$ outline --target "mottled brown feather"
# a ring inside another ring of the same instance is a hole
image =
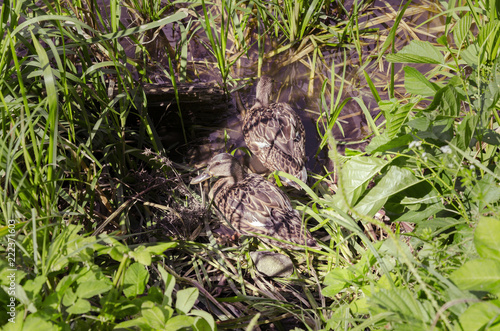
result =
[[[246,144],[250,150],[261,162],[265,167],[272,171],[277,170],[286,172],[304,181],[307,179],[307,173],[305,169],[305,130],[302,122],[294,110],[287,103],[276,103],[268,104],[268,99],[270,91],[269,86],[268,77],[263,77],[265,84],[259,82],[258,93],[259,98],[256,103],[247,113],[243,121],[242,130]],[[296,184],[285,180],[285,183],[299,188]]]
[[[315,240],[304,227],[299,213],[293,209],[289,198],[277,187],[260,176],[255,174],[244,174],[239,170],[240,166],[237,160],[228,154],[219,154],[210,161],[206,171],[212,176],[222,176],[213,186],[209,194],[215,205],[236,230],[242,234],[254,236],[260,234],[302,245],[306,245],[313,248],[319,248]],[[277,246],[289,249],[301,249],[300,247],[265,238],[258,237],[262,240]],[[230,163],[232,166],[225,166],[224,162]]]

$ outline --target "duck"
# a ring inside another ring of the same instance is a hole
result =
[[[214,177],[220,178],[212,186],[209,192],[209,197],[217,208],[225,218],[239,234],[258,237],[265,242],[285,249],[302,250],[305,248],[297,245],[307,246],[311,248],[319,249],[319,245],[303,224],[299,212],[293,208],[290,200],[286,194],[275,185],[260,175],[252,173],[246,173],[237,159],[229,153],[220,153],[212,158],[203,172],[191,180],[190,184],[197,184]],[[263,235],[274,238],[274,239],[258,236]]]
[[[243,118],[242,131],[246,145],[251,152],[265,167],[271,171],[279,170],[292,175],[304,182],[307,180],[307,170],[305,166],[306,161],[305,152],[305,131],[304,126],[300,118],[288,103],[268,103],[273,86],[273,80],[268,76],[262,76],[257,86],[255,103],[246,113]],[[283,177],[279,177],[283,184],[301,190],[300,185],[293,181]]]

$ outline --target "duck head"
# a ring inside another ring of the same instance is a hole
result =
[[[240,164],[236,158],[231,155],[227,153],[221,153],[212,158],[209,162],[206,169],[198,176],[191,180],[190,184],[195,184],[200,183],[212,177],[232,177],[233,181],[236,182],[243,179],[244,175],[243,170]]]

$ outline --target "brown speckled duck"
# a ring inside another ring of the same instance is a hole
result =
[[[294,210],[289,199],[278,187],[256,174],[246,174],[237,160],[229,154],[223,153],[217,155],[210,160],[205,171],[191,181],[191,184],[199,183],[212,177],[222,177],[213,185],[208,196],[213,200],[215,205],[236,230],[242,234],[253,236],[261,234],[294,243],[319,249],[318,244],[308,231],[304,228],[298,211]],[[295,245],[259,237],[261,240],[286,249],[303,249]]]
[[[242,128],[244,139],[249,149],[260,161],[265,167],[272,171],[277,170],[288,173],[300,179],[305,182],[307,179],[307,171],[305,165],[305,130],[302,122],[299,117],[289,104],[285,103],[275,103],[269,104],[269,99],[272,88],[272,79],[266,76],[262,76],[257,86],[256,98],[256,102],[250,110],[245,115]],[[297,189],[301,189],[299,185],[292,181],[285,178],[281,178],[284,184],[291,185]]]

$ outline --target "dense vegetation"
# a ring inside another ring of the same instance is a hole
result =
[[[440,19],[443,33],[435,40],[398,43],[400,25],[404,25],[409,2],[394,12],[387,31],[377,30],[369,23],[373,2],[346,3],[323,0],[301,1],[256,1],[177,2],[113,0],[103,8],[99,1],[34,2],[3,1],[0,18],[0,126],[0,252],[0,316],[6,330],[111,329],[267,329],[326,330],[333,329],[472,330],[500,328],[500,173],[498,153],[500,142],[500,9],[490,0],[414,4],[416,8],[433,14],[429,21]],[[219,83],[229,95],[247,82],[239,76],[241,60],[251,61],[258,75],[267,61],[282,56],[281,66],[298,63],[308,69],[310,95],[320,85],[317,122],[318,152],[327,149],[335,172],[311,175],[315,184],[305,187],[306,196],[292,200],[315,236],[324,243],[322,251],[288,252],[297,268],[291,278],[266,278],[256,271],[248,251],[266,247],[254,238],[240,238],[240,246],[218,243],[210,227],[217,217],[206,211],[202,197],[186,184],[190,175],[188,167],[171,161],[146,111],[147,101],[139,83],[151,80],[149,43],[163,33],[159,28],[175,31],[177,38],[166,46],[162,73],[176,84],[191,81],[198,70],[217,71]],[[344,94],[352,68],[380,108],[369,110],[362,95],[354,97],[368,123],[365,148],[339,151],[331,129],[338,127],[348,98]],[[208,56],[201,70],[189,54],[193,42],[204,46]],[[399,64],[404,63],[404,90],[396,85]],[[384,81],[374,79],[375,67],[391,73]],[[325,56],[334,48],[344,60],[339,64]],[[133,59],[121,43],[126,37],[133,46]],[[377,47],[368,52],[365,47],[370,42]]]

